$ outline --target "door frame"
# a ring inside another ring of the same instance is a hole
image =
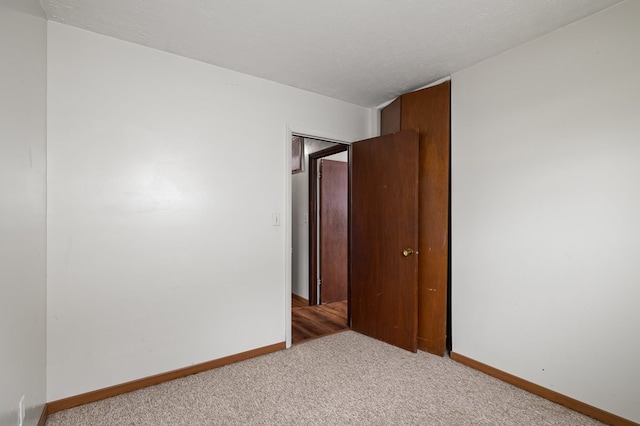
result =
[[[319,304],[319,299],[317,290],[318,274],[318,251],[319,241],[318,237],[319,225],[317,218],[319,209],[318,202],[319,185],[318,180],[319,164],[321,159],[340,152],[350,151],[350,146],[346,144],[338,144],[310,154],[309,155],[309,187],[308,191],[309,197],[309,205],[308,209],[309,213],[309,305],[315,305]],[[350,236],[349,229],[350,224],[348,211],[348,216],[347,221],[348,225],[347,236]],[[348,189],[347,196],[348,207],[350,205],[349,201],[350,193]],[[350,284],[348,279],[347,288],[349,293]],[[347,264],[349,263],[349,259],[347,259]]]
[[[325,131],[298,126],[294,124],[285,124],[285,137],[283,141],[284,146],[283,167],[283,178],[285,186],[284,191],[284,205],[280,205],[284,210],[282,225],[283,224],[285,233],[283,250],[285,262],[285,269],[284,274],[285,278],[284,293],[284,329],[286,348],[290,348],[292,344],[291,312],[292,276],[292,178],[291,167],[292,145],[291,140],[294,135],[327,141],[335,143],[348,145],[355,140],[351,138]]]

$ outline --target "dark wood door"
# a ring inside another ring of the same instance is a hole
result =
[[[352,185],[351,197],[351,323],[351,329],[413,352],[417,350],[418,304],[418,263],[417,259],[418,235],[418,160],[419,150],[417,130],[408,130],[396,133],[353,143],[350,160]]]
[[[402,95],[381,111],[381,134],[393,133],[403,129],[419,129],[420,158],[419,163],[419,252],[419,283],[418,298],[419,302],[418,348],[442,356],[446,353],[447,345],[451,348],[451,330],[449,296],[450,289],[449,282],[449,235],[450,185],[449,181],[450,167],[450,81],[445,83]]]
[[[427,255],[420,257],[419,274],[419,309],[421,313],[419,317],[418,348],[443,357],[446,351],[449,256],[449,192],[450,154],[450,81],[439,85],[402,95],[402,108],[401,129],[419,128],[420,160],[420,191],[419,202],[420,252]]]
[[[348,264],[348,163],[322,159],[321,163],[320,178],[320,262],[320,275],[322,283],[320,289],[320,303],[330,303],[347,299]]]

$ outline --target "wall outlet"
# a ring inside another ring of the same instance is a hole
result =
[[[281,218],[279,213],[273,213],[272,216],[272,225],[275,226],[280,226],[281,222]]]
[[[25,406],[24,399],[25,401],[25,396],[23,395],[20,400],[19,402],[18,415],[18,426],[23,426],[24,421],[25,417]]]

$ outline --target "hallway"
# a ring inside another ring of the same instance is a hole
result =
[[[340,301],[321,305],[310,306],[306,303],[295,298],[292,298],[292,343],[295,344],[308,340],[336,333],[348,329],[347,318],[347,300]]]

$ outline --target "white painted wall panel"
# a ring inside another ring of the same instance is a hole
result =
[[[368,137],[370,116],[368,109],[56,23],[49,23],[49,120],[48,399],[53,400],[284,341],[291,288],[285,286],[290,246],[286,249],[288,184],[290,176],[287,127],[320,130],[353,140]],[[273,212],[282,214],[282,227],[271,226]]]
[[[640,310],[636,307],[640,296],[640,166],[640,57],[637,52],[640,41],[640,2],[629,1],[452,75],[452,231],[453,351],[636,422],[640,421]]]
[[[35,425],[44,407],[46,386],[46,138],[46,24],[38,0],[11,1],[0,0],[0,426],[13,426],[18,425],[18,405],[23,394],[26,411],[25,425]]]

